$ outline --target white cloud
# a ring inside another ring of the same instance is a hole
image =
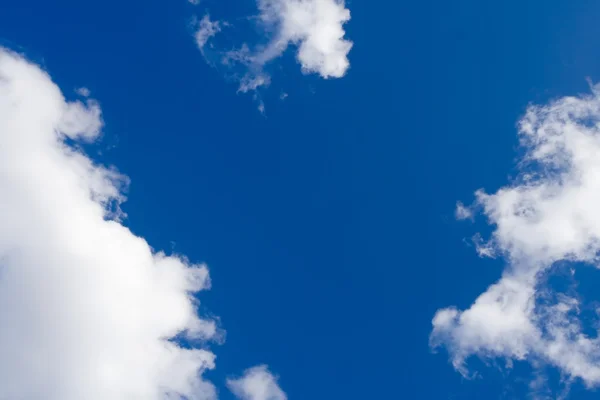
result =
[[[286,394],[282,391],[277,382],[277,378],[271,374],[266,366],[262,365],[248,369],[241,378],[228,380],[227,384],[230,390],[241,400],[287,400]]]
[[[68,103],[47,74],[18,56],[0,48],[0,242],[0,398],[30,400],[85,400],[175,399],[206,400],[215,398],[215,387],[201,378],[203,371],[214,367],[214,355],[207,350],[182,348],[168,339],[181,334],[201,341],[216,336],[215,323],[199,318],[194,293],[209,286],[208,272],[205,266],[190,264],[185,258],[154,253],[147,242],[110,217],[123,200],[122,189],[128,180],[114,170],[97,165],[83,153],[65,144],[65,139],[92,141],[99,136],[102,124],[100,106],[92,100]]]
[[[343,1],[333,0],[258,0],[262,21],[272,30],[276,32],[272,41],[257,57],[257,63],[264,64],[279,56],[291,44],[297,46],[296,57],[305,73],[317,73],[324,78],[339,78],[344,76],[350,65],[347,57],[353,43],[344,39],[345,33],[343,25],[350,20],[350,11],[346,8]]]
[[[209,40],[211,38],[217,34],[221,29],[219,21],[211,21],[210,17],[207,13],[200,21],[198,25],[198,28],[195,34],[195,37],[198,48],[202,51]]]
[[[269,73],[265,69],[267,65],[282,55],[289,46],[296,46],[296,57],[304,73],[315,73],[324,78],[342,78],[350,67],[348,56],[353,43],[345,38],[344,26],[350,19],[350,13],[342,0],[256,0],[259,12],[258,18],[251,18],[260,22],[258,28],[262,35],[262,42],[249,45],[245,43],[233,45],[234,49],[221,52],[221,64],[227,67],[242,66],[245,71],[241,74],[233,73],[240,84],[239,92],[254,91],[260,87],[268,86],[271,80]],[[234,28],[234,24],[220,23],[213,23],[205,16],[196,37],[200,49],[202,50],[208,39],[225,27]],[[214,66],[214,56],[208,57],[207,62]]]
[[[455,212],[455,216],[457,220],[473,219],[473,213],[471,209],[467,207],[461,202],[457,202]]]
[[[599,268],[600,234],[600,112],[600,86],[594,86],[591,95],[562,98],[544,106],[530,106],[520,123],[519,132],[522,146],[526,151],[523,162],[523,173],[517,181],[490,195],[480,190],[476,194],[477,202],[495,230],[485,248],[505,257],[508,265],[500,281],[490,287],[465,311],[449,308],[438,311],[433,320],[432,346],[446,345],[455,368],[467,374],[466,359],[471,356],[494,357],[550,363],[570,378],[581,378],[587,386],[600,386],[600,341],[596,332],[591,335],[584,334],[584,326],[591,323],[582,320],[580,299],[576,295],[557,292],[555,286],[546,283],[548,277],[560,269],[557,261],[577,269],[583,263]]]

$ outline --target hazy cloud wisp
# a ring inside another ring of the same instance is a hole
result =
[[[250,44],[243,41],[233,50],[229,49],[219,53],[220,63],[229,68],[242,66],[244,71],[238,78],[241,92],[252,91],[262,86],[268,86],[271,81],[270,75],[266,70],[267,65],[281,56],[290,45],[296,47],[296,58],[304,73],[315,73],[324,78],[342,78],[350,67],[348,55],[352,47],[352,42],[345,38],[344,26],[350,19],[350,13],[342,0],[258,0],[258,28],[263,34],[263,42]],[[209,20],[206,15],[199,24],[196,35],[199,48],[202,50],[210,38],[220,30],[219,22],[212,22],[213,25],[208,25]],[[234,24],[227,24],[227,29],[235,29]],[[208,62],[214,65],[213,58]]]

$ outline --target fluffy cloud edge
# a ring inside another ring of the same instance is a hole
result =
[[[278,383],[278,378],[269,371],[268,366],[264,365],[259,365],[246,370],[242,376],[238,378],[231,378],[227,380],[227,385],[231,392],[240,400],[287,400],[287,396],[280,387]]]
[[[257,0],[259,29],[267,43],[250,46],[245,42],[236,49],[220,52],[217,62],[205,55],[205,59],[212,65],[220,64],[228,68],[239,67],[246,71],[239,76],[239,92],[250,92],[269,85],[271,81],[270,75],[266,70],[266,66],[281,56],[289,46],[295,46],[296,58],[304,74],[317,74],[324,79],[344,77],[351,66],[348,55],[353,46],[352,42],[345,37],[346,33],[344,27],[350,20],[350,12],[343,0]],[[221,21],[211,21],[207,13],[200,21],[195,34],[198,47],[203,54],[207,42],[226,26],[230,29],[234,26]]]
[[[198,300],[196,293],[209,287],[209,274],[206,265],[189,263],[186,258],[154,252],[143,238],[135,236],[114,217],[114,207],[126,200],[121,191],[129,180],[114,169],[99,165],[78,149],[66,144],[66,140],[92,142],[99,137],[103,124],[99,103],[92,99],[68,101],[48,74],[18,54],[0,47],[0,188],[3,194],[0,200],[0,326],[0,397],[55,400],[140,398],[161,400],[171,396],[184,396],[191,400],[211,400],[217,398],[214,386],[202,378],[203,371],[214,368],[214,354],[203,348],[183,348],[172,339],[180,335],[204,343],[218,335],[214,321],[203,319],[197,314]],[[89,97],[89,91],[79,90],[80,95]]]
[[[600,213],[595,206],[600,198],[600,112],[600,86],[592,86],[590,95],[564,97],[540,106],[530,105],[519,123],[519,138],[525,153],[520,163],[523,172],[515,181],[492,194],[477,190],[474,207],[466,207],[459,203],[456,214],[459,219],[471,219],[473,209],[481,209],[494,230],[489,241],[479,241],[478,252],[483,256],[500,255],[506,260],[507,266],[500,280],[481,294],[469,308],[461,311],[454,307],[438,310],[432,321],[433,328],[430,338],[431,348],[445,347],[455,368],[468,377],[467,359],[474,356],[486,359],[500,358],[550,364],[570,379],[580,379],[588,387],[600,387],[600,340],[597,332],[589,336],[583,326],[591,321],[584,321],[581,316],[583,305],[579,296],[571,291],[560,291],[546,282],[566,265],[574,272],[579,268],[600,267],[598,256],[600,249]]]

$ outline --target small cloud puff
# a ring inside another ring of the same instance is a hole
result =
[[[232,69],[239,68],[233,74],[240,85],[239,92],[256,91],[258,88],[268,86],[271,81],[270,75],[266,70],[267,66],[282,55],[289,46],[296,47],[296,58],[304,74],[314,73],[324,78],[341,78],[346,74],[350,66],[348,55],[353,45],[345,36],[344,26],[350,19],[350,13],[342,0],[257,0],[258,17],[250,19],[258,22],[258,28],[264,40],[252,46],[245,42],[234,46],[234,50],[221,51],[220,64]],[[197,45],[211,65],[216,65],[213,57],[208,57],[204,52],[204,48],[209,39],[217,34],[225,26],[233,29],[234,25],[211,21],[207,14],[202,20],[196,35]],[[239,73],[240,67],[244,72]]]
[[[88,97],[91,95],[91,91],[87,88],[86,87],[83,87],[76,89],[76,93],[81,96],[84,97]]]
[[[238,399],[243,400],[287,400],[286,394],[282,391],[277,382],[277,378],[271,373],[265,365],[262,365],[247,369],[242,377],[235,379],[228,379],[227,386]]]
[[[455,210],[455,216],[457,220],[462,220],[471,219],[473,218],[473,214],[472,210],[468,207],[467,207],[461,202],[457,202]]]

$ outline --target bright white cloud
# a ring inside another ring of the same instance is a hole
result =
[[[248,369],[241,378],[228,380],[227,384],[230,390],[241,400],[287,400],[286,394],[282,391],[277,382],[277,378],[268,370],[267,366],[262,365]]]
[[[324,78],[342,78],[350,67],[348,55],[352,47],[352,42],[346,39],[344,26],[350,19],[350,12],[345,6],[343,0],[257,0],[259,28],[264,40],[257,44],[249,45],[245,43],[233,47],[237,50],[222,51],[220,63],[228,67],[240,65],[246,70],[238,78],[241,92],[255,91],[258,87],[269,86],[270,76],[264,69],[268,64],[281,56],[289,46],[296,47],[296,57],[304,73],[315,73]],[[233,24],[213,22],[205,15],[197,33],[196,38],[199,48],[203,49],[209,38],[215,35],[225,26],[235,28]],[[214,66],[213,56],[206,59]]]
[[[350,20],[350,11],[346,8],[343,1],[333,0],[258,0],[262,21],[272,30],[276,33],[271,43],[257,57],[257,62],[263,64],[277,57],[291,44],[297,46],[297,59],[301,65],[303,71],[307,73],[317,73],[324,78],[338,78],[344,76],[350,65],[347,57],[353,43],[344,39],[345,33],[343,25]]]
[[[599,268],[600,234],[600,113],[600,86],[594,86],[591,95],[563,98],[544,106],[530,106],[519,124],[520,142],[527,153],[522,161],[523,171],[518,180],[493,194],[477,191],[475,205],[482,208],[494,230],[492,237],[483,247],[487,251],[504,256],[508,265],[500,281],[490,287],[465,311],[449,308],[438,311],[434,318],[431,342],[434,347],[443,345],[449,350],[454,367],[467,374],[466,361],[469,356],[493,357],[549,363],[571,378],[580,378],[589,386],[600,386],[600,340],[596,332],[591,335],[584,334],[584,325],[593,325],[580,318],[581,304],[576,295],[557,292],[555,287],[546,283],[549,276],[560,269],[557,261],[576,269],[575,263],[586,264]]]
[[[202,379],[202,372],[214,366],[214,355],[207,350],[182,348],[168,339],[181,334],[201,341],[216,335],[215,323],[199,318],[194,293],[209,286],[206,266],[191,264],[184,258],[153,252],[148,243],[115,220],[113,212],[124,199],[121,191],[128,180],[114,170],[97,165],[83,153],[65,144],[65,139],[91,141],[98,137],[102,124],[100,106],[92,100],[68,103],[47,74],[18,56],[0,48],[0,213],[0,398],[30,400],[152,400],[175,399],[206,400],[215,398],[215,387]]]

